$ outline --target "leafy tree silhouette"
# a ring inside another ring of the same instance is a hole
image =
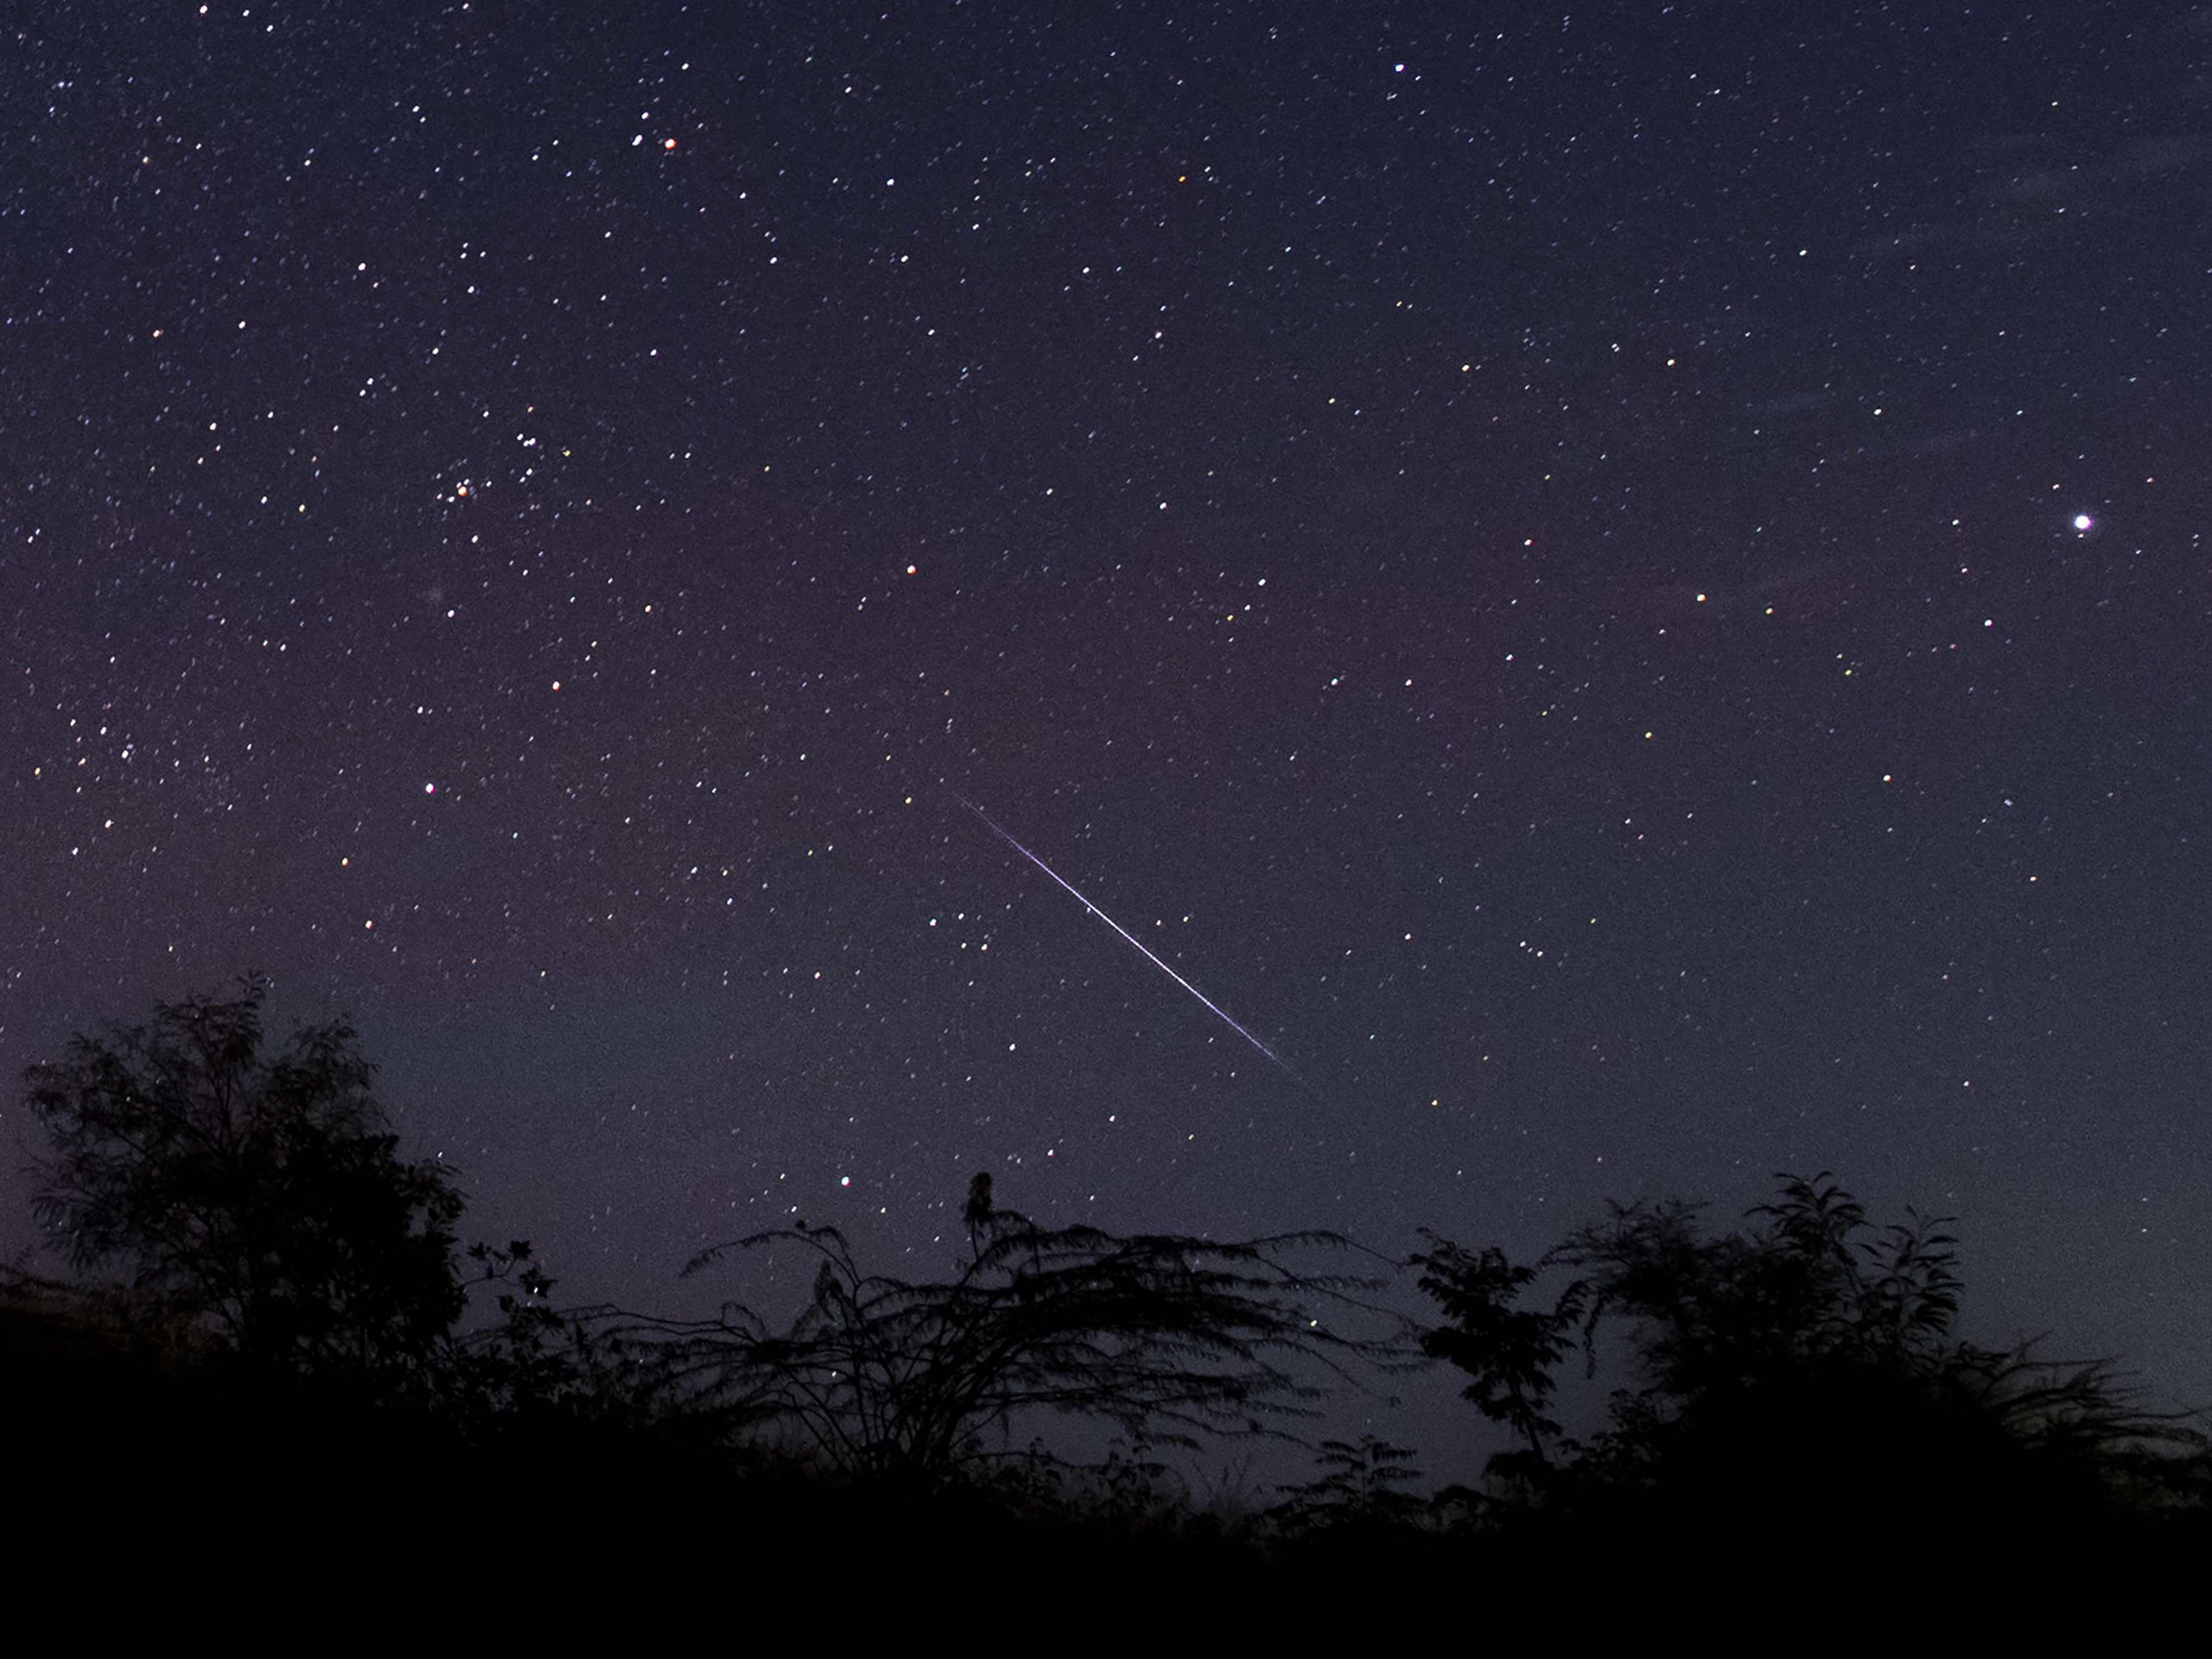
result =
[[[1570,1283],[1550,1311],[1515,1307],[1515,1300],[1540,1276],[1538,1267],[1513,1264],[1495,1247],[1474,1254],[1424,1230],[1431,1249],[1410,1259],[1422,1271],[1417,1286],[1440,1304],[1451,1323],[1424,1332],[1419,1340],[1424,1352],[1466,1371],[1474,1379],[1462,1391],[1486,1417],[1506,1425],[1526,1443],[1528,1455],[1542,1464],[1547,1441],[1560,1433],[1560,1425],[1548,1414],[1556,1382],[1552,1370],[1573,1345],[1573,1332],[1587,1313],[1590,1292],[1587,1280]],[[1492,1462],[1495,1472],[1509,1473],[1511,1454]]]
[[[768,1231],[702,1252],[684,1270],[695,1274],[736,1253],[793,1244],[819,1257],[811,1298],[793,1324],[777,1331],[744,1305],[728,1304],[717,1321],[687,1324],[633,1321],[629,1333],[657,1346],[670,1385],[745,1433],[794,1435],[816,1456],[846,1474],[933,1487],[974,1471],[988,1456],[987,1436],[1039,1412],[1093,1420],[1147,1446],[1194,1445],[1200,1434],[1282,1432],[1285,1421],[1311,1413],[1316,1370],[1347,1378],[1351,1362],[1391,1363],[1395,1338],[1364,1339],[1337,1332],[1322,1317],[1361,1309],[1375,1279],[1296,1271],[1290,1257],[1352,1248],[1336,1234],[1310,1231],[1232,1243],[1177,1236],[1116,1237],[1087,1226],[1048,1229],[992,1204],[988,1176],[976,1176],[963,1213],[971,1240],[969,1260],[950,1281],[917,1283],[862,1272],[842,1232],[825,1227]]]
[[[1589,1271],[1591,1291],[1586,1325],[1614,1310],[1638,1322],[1640,1359],[1663,1392],[1685,1401],[1754,1384],[1796,1367],[1841,1364],[1917,1374],[1941,1368],[1955,1356],[1952,1334],[1960,1304],[1955,1239],[1939,1221],[1917,1217],[1872,1236],[1864,1207],[1824,1174],[1809,1180],[1784,1175],[1781,1201],[1753,1208],[1768,1224],[1751,1233],[1705,1237],[1697,1225],[1697,1206],[1679,1202],[1615,1209],[1608,1223],[1579,1231],[1554,1255],[1557,1261]]]
[[[130,1263],[135,1286],[181,1320],[213,1334],[256,1369],[398,1377],[421,1371],[465,1306],[453,1231],[464,1204],[447,1172],[432,1162],[405,1163],[369,1090],[374,1071],[343,1022],[300,1030],[283,1054],[264,1057],[261,1016],[267,981],[250,975],[231,1000],[200,995],[156,1007],[151,1024],[72,1039],[64,1060],[26,1069],[26,1104],[50,1134],[53,1156],[35,1167],[34,1210],[52,1241],[81,1270],[118,1261]]]
[[[1494,1249],[1475,1255],[1440,1240],[1423,1259],[1422,1286],[1451,1317],[1424,1346],[1474,1376],[1467,1397],[1519,1434],[1527,1449],[1492,1461],[1524,1501],[1557,1515],[1666,1515],[1735,1529],[1771,1528],[1784,1516],[1796,1535],[1840,1536],[1925,1501],[1996,1528],[2109,1516],[2118,1505],[2167,1504],[2191,1487],[2198,1441],[2179,1419],[2145,1412],[2111,1366],[2049,1364],[2027,1347],[1994,1351],[1960,1340],[1957,1243],[1942,1220],[1919,1217],[1876,1231],[1862,1206],[1824,1173],[1809,1179],[1784,1175],[1779,1199],[1751,1210],[1745,1231],[1708,1234],[1693,1204],[1614,1206],[1607,1221],[1578,1231],[1537,1267],[1516,1267]],[[1626,1325],[1638,1382],[1614,1394],[1609,1425],[1589,1443],[1564,1439],[1547,1412],[1556,1372],[1577,1326],[1594,1374],[1596,1332],[1607,1320]],[[1577,1274],[1549,1309],[1517,1307],[1545,1266]]]

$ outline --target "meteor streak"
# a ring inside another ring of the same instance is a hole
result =
[[[970,800],[948,787],[948,792],[994,833],[1071,896],[1232,1030],[1302,1088],[1304,1081],[1275,1052],[1222,1009],[1135,937],[1097,907]]]

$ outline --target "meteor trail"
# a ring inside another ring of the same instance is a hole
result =
[[[967,798],[947,786],[948,792],[1000,838],[1036,866],[1185,990],[1302,1088],[1304,1081],[1279,1055],[1095,904]]]

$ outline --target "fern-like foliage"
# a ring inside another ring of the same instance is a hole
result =
[[[1277,1524],[1294,1531],[1311,1532],[1344,1526],[1401,1526],[1417,1524],[1431,1516],[1433,1505],[1411,1491],[1421,1480],[1411,1450],[1368,1433],[1357,1443],[1325,1438],[1316,1449],[1315,1461],[1323,1473],[1313,1480],[1280,1489],[1284,1498],[1273,1514]]]

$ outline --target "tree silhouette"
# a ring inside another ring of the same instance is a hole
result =
[[[1859,1203],[1826,1176],[1783,1176],[1779,1199],[1751,1210],[1742,1231],[1708,1233],[1697,1206],[1678,1202],[1613,1207],[1607,1220],[1577,1231],[1544,1262],[1577,1275],[1550,1309],[1516,1307],[1540,1271],[1437,1241],[1420,1284],[1451,1318],[1423,1345],[1474,1376],[1467,1397],[1526,1439],[1529,1452],[1494,1461],[1492,1471],[1516,1477],[1522,1498],[1556,1513],[1667,1515],[1717,1526],[1839,1536],[1924,1501],[1997,1529],[2060,1516],[2086,1521],[2123,1504],[2163,1504],[2192,1480],[2197,1439],[2176,1419],[2143,1412],[2109,1366],[2047,1364],[2028,1347],[1991,1351],[1960,1339],[1957,1243],[1941,1220],[1918,1217],[1877,1231]],[[1545,1443],[1559,1431],[1547,1413],[1557,1367],[1577,1325],[1595,1375],[1598,1330],[1608,1322],[1626,1328],[1634,1382],[1613,1394],[1608,1425],[1590,1442]]]
[[[840,1231],[804,1227],[762,1232],[702,1253],[685,1270],[694,1274],[735,1253],[793,1244],[819,1258],[811,1297],[794,1323],[780,1331],[737,1303],[706,1323],[632,1325],[633,1332],[655,1341],[672,1385],[749,1433],[796,1435],[814,1455],[849,1474],[934,1486],[973,1468],[988,1454],[988,1433],[1041,1412],[1103,1422],[1139,1443],[1193,1445],[1200,1433],[1261,1433],[1311,1411],[1317,1371],[1346,1377],[1352,1360],[1390,1363],[1393,1341],[1340,1334],[1323,1317],[1352,1310],[1373,1280],[1296,1271],[1291,1256],[1350,1248],[1342,1237],[1316,1231],[1231,1243],[1171,1235],[1119,1237],[1085,1225],[1050,1230],[991,1203],[988,1176],[975,1177],[963,1215],[971,1241],[969,1260],[950,1281],[920,1283],[863,1273]]]
[[[1784,1175],[1781,1200],[1748,1212],[1766,1223],[1750,1232],[1706,1237],[1698,1225],[1698,1206],[1679,1202],[1615,1209],[1607,1223],[1578,1231],[1553,1257],[1590,1273],[1590,1322],[1613,1311],[1636,1322],[1638,1352],[1652,1381],[1662,1392],[1686,1402],[1808,1366],[1870,1366],[1910,1375],[1940,1369],[1955,1355],[1953,1332],[1960,1305],[1955,1240],[1939,1221],[1918,1217],[1873,1234],[1864,1207],[1824,1174],[1809,1181]]]
[[[34,1209],[52,1240],[80,1269],[127,1261],[137,1288],[182,1319],[210,1332],[257,1368],[388,1374],[419,1368],[464,1308],[453,1229],[464,1205],[447,1173],[432,1162],[404,1163],[369,1090],[373,1072],[345,1023],[301,1029],[277,1057],[262,1056],[263,979],[249,975],[229,1001],[198,995],[156,1008],[150,1025],[74,1037],[63,1060],[27,1067],[26,1103],[50,1134],[53,1156],[38,1166]]]
[[[1559,1433],[1561,1426],[1547,1414],[1556,1383],[1553,1368],[1574,1344],[1574,1331],[1589,1307],[1589,1286],[1579,1279],[1565,1287],[1551,1310],[1516,1308],[1515,1300],[1540,1275],[1538,1267],[1513,1264],[1495,1247],[1474,1254],[1425,1231],[1431,1249],[1412,1258],[1412,1265],[1423,1268],[1417,1287],[1440,1304],[1450,1323],[1422,1333],[1419,1346],[1430,1357],[1445,1360],[1474,1378],[1462,1393],[1487,1417],[1508,1425],[1526,1443],[1527,1454],[1542,1462],[1547,1440]],[[1503,1471],[1505,1462],[1493,1459],[1493,1468]]]

